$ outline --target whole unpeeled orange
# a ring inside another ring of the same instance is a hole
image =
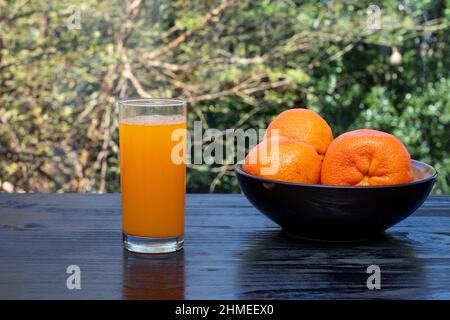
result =
[[[242,168],[246,172],[250,174],[270,179],[289,182],[316,184],[320,182],[321,158],[312,146],[283,137],[273,137],[265,139],[251,150],[245,159]]]
[[[362,129],[345,133],[336,138],[330,145],[323,160],[321,175],[321,183],[329,185],[364,186],[389,185],[407,183],[413,180],[412,164],[408,151],[401,141],[391,134],[379,131],[367,129]]]
[[[293,108],[285,111],[279,114],[269,125],[266,132],[266,138],[269,138],[275,135],[274,129],[278,129],[278,134],[289,139],[304,143],[313,147],[319,155],[323,157],[329,145],[333,139],[332,130],[326,121],[317,113],[311,110],[302,108]]]

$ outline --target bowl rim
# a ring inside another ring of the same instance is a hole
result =
[[[412,164],[418,164],[430,168],[434,173],[429,177],[423,179],[417,180],[407,183],[387,185],[373,186],[349,186],[331,185],[313,184],[299,183],[289,182],[271,179],[260,177],[244,172],[242,168],[242,162],[235,164],[235,172],[241,175],[267,183],[279,184],[293,186],[300,186],[318,188],[343,189],[354,189],[363,190],[372,189],[395,188],[409,186],[427,182],[433,180],[435,180],[438,174],[437,170],[432,166],[426,163],[417,160],[411,159]]]

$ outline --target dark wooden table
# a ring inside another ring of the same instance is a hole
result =
[[[124,252],[121,241],[120,198],[118,194],[0,194],[0,298],[5,299],[220,299],[363,299],[367,298],[434,299],[450,299],[450,196],[432,196],[415,214],[391,229],[379,239],[351,244],[331,244],[308,242],[285,235],[278,227],[255,210],[242,195],[187,195],[186,238],[185,249],[179,253],[154,256],[143,256]],[[77,264],[81,270],[81,290],[68,290],[66,286],[66,267]],[[368,276],[367,267],[375,264],[381,268],[381,290],[368,290],[366,284]]]

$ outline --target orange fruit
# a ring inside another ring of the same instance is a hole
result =
[[[251,150],[245,159],[242,167],[245,172],[257,176],[270,179],[288,182],[316,184],[320,182],[321,159],[313,147],[284,137],[274,137],[265,139]]]
[[[308,109],[300,108],[293,108],[285,111],[278,115],[269,125],[266,132],[266,139],[276,135],[273,130],[278,129],[279,135],[300,142],[311,145],[322,158],[333,139],[332,130],[325,120],[317,113]]]
[[[389,185],[407,183],[413,181],[413,175],[411,159],[408,151],[401,141],[391,134],[379,131],[367,129],[362,129],[345,133],[336,138],[330,145],[323,160],[321,175],[321,183],[329,185],[364,186]]]

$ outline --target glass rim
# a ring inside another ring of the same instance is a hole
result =
[[[129,99],[122,99],[118,101],[119,105],[135,107],[169,107],[186,106],[187,102],[183,99],[169,98],[133,98]]]

